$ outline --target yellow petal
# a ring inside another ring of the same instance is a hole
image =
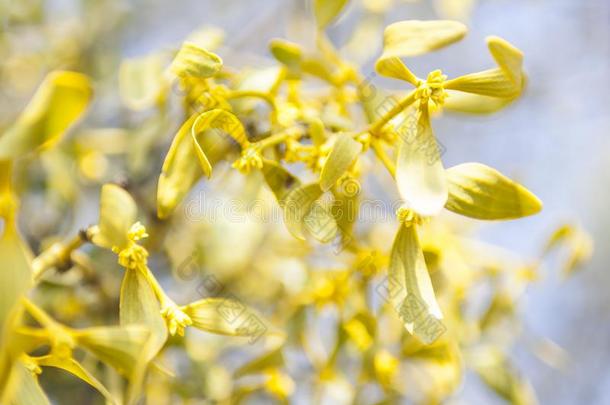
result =
[[[128,245],[128,232],[131,227],[137,220],[137,207],[133,199],[129,193],[118,185],[110,184],[106,184],[102,187],[100,201],[100,211],[98,227],[98,231],[93,236],[93,242],[98,245],[105,248],[110,249],[114,247],[122,248]]]
[[[201,145],[197,148],[192,138],[191,130],[199,114],[193,114],[180,128],[174,138],[164,161],[159,179],[157,191],[157,209],[159,218],[166,218],[170,215],[196,182],[201,178],[202,172],[208,177],[211,175],[212,168],[210,163],[202,149]],[[195,151],[199,148],[199,152]]]
[[[112,366],[121,374],[127,377],[130,376],[136,364],[142,350],[149,336],[149,330],[143,326],[133,325],[128,325],[119,327],[94,327],[81,330],[74,332],[74,336],[79,346],[83,347],[92,353],[103,362]]]
[[[317,24],[320,29],[324,29],[334,21],[348,2],[347,0],[314,0],[313,7],[314,5],[314,12]]]
[[[533,194],[524,187],[501,174],[497,170],[479,163],[466,163],[447,169],[447,179],[449,187],[449,197],[445,208],[452,211],[472,218],[494,220],[520,218],[538,213],[542,207],[541,201]]]
[[[309,183],[311,184],[302,185],[293,189],[286,197],[284,205],[284,221],[289,232],[295,237],[302,240],[306,240],[303,231],[303,222],[305,217],[311,210],[314,203],[322,196],[323,192],[318,183]]]
[[[280,206],[284,206],[284,201],[287,195],[296,187],[300,186],[300,180],[294,176],[281,165],[274,161],[263,158],[263,166],[262,170],[266,183],[274,194]]]
[[[82,115],[89,103],[92,95],[92,90],[89,78],[79,73],[64,71],[56,71],[49,74],[41,84],[28,105],[16,121],[0,138],[0,160],[14,159],[40,148],[48,148],[55,144]]]
[[[340,134],[337,138],[330,153],[325,162],[322,168],[320,176],[320,186],[323,191],[328,191],[355,161],[362,150],[362,144],[354,140],[349,134]]]
[[[523,72],[522,68],[523,62],[523,53],[518,49],[503,39],[495,36],[491,36],[487,38],[488,48],[494,59],[498,65],[506,74],[515,85],[521,86],[523,78]]]
[[[484,71],[461,76],[457,78],[449,80],[445,83],[445,89],[454,90],[486,96],[505,98],[511,99],[519,95],[522,87],[520,82],[518,85],[512,82],[503,69],[499,68],[495,68]]]
[[[429,113],[426,105],[418,115],[417,120],[407,118],[398,130],[398,153],[396,171],[396,180],[400,194],[407,206],[419,214],[425,216],[431,216],[437,214],[443,207],[447,199],[447,187],[443,165],[440,156],[440,152],[431,127]]]
[[[267,328],[261,317],[243,303],[239,301],[227,298],[207,298],[192,303],[181,308],[181,310],[191,318],[194,327],[207,332],[224,335],[255,337],[266,332]]]
[[[154,106],[161,95],[164,83],[163,75],[165,59],[161,53],[153,53],[144,57],[127,59],[122,62],[119,69],[119,90],[122,101],[129,108],[136,110],[142,110]]]
[[[390,259],[388,279],[389,283],[388,294],[393,307],[398,311],[400,317],[408,331],[427,344],[434,342],[446,330],[441,322],[442,314],[436,299],[415,226],[405,226],[401,224],[393,244]]]
[[[212,77],[222,69],[223,61],[219,56],[202,48],[198,44],[191,42],[185,42],[177,54],[170,67],[171,70],[176,76],[184,78],[196,78],[200,79]]]
[[[64,358],[52,355],[48,355],[33,359],[35,359],[37,364],[44,367],[52,367],[62,369],[70,373],[89,384],[103,395],[112,405],[118,402],[114,398],[101,382],[73,358]]]

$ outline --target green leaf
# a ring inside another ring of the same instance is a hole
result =
[[[396,171],[396,179],[400,195],[410,209],[423,216],[432,216],[437,214],[445,205],[447,198],[447,187],[443,165],[440,156],[440,152],[430,122],[427,104],[419,113],[416,121],[412,121],[408,117],[398,130],[398,151]]]
[[[320,176],[320,186],[323,191],[328,191],[355,161],[362,151],[362,144],[354,140],[349,134],[340,134],[337,138],[330,153],[325,162],[322,168]]]
[[[324,29],[332,23],[336,19],[348,2],[348,0],[314,0],[313,7],[314,5],[314,13],[318,27],[321,29]]]
[[[390,257],[389,272],[389,297],[393,306],[397,311],[407,330],[425,343],[432,343],[443,333],[445,329],[441,322],[442,314],[436,299],[415,226],[406,226],[401,224],[395,238]]]
[[[459,214],[473,218],[491,220],[515,219],[538,213],[542,208],[542,202],[526,188],[506,177],[496,170],[492,168],[479,163],[466,163],[447,169],[447,178],[449,190],[449,197],[447,201],[446,208]]]
[[[0,160],[12,160],[31,152],[43,148],[48,148],[56,144],[75,122],[82,116],[92,97],[92,90],[91,83],[88,77],[79,73],[64,71],[56,71],[48,74],[37,90],[30,102],[14,124],[0,137]]]

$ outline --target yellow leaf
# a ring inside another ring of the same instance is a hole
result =
[[[327,208],[318,203],[314,203],[309,211],[303,219],[304,226],[312,236],[321,243],[326,243],[332,240],[338,232],[338,226],[334,216],[332,214]]]
[[[30,265],[31,261],[31,253],[28,247],[23,244],[13,223],[8,222],[1,225],[4,227],[2,236],[0,239],[0,256],[1,260],[0,269],[0,340],[1,346],[0,353],[6,347],[5,342],[9,327],[16,320],[18,304],[21,296],[27,292],[32,283],[32,273]]]
[[[181,307],[181,310],[191,318],[194,327],[207,332],[223,335],[237,336],[256,337],[267,331],[267,327],[263,322],[259,315],[239,301],[226,298],[206,298]]]
[[[312,141],[314,145],[319,146],[323,145],[326,141],[326,133],[324,123],[320,119],[316,117],[316,118],[312,119],[309,125],[309,134]]]
[[[174,138],[164,161],[159,179],[157,193],[157,210],[159,218],[167,218],[181,201],[191,188],[201,178],[201,170],[209,178],[211,174],[212,168],[202,149],[197,153],[195,143],[192,138],[191,131],[195,122],[199,114],[193,114],[181,127]],[[199,165],[194,161],[196,153],[198,158]]]
[[[221,58],[215,54],[202,48],[198,44],[191,42],[185,42],[177,54],[170,67],[171,70],[176,76],[184,78],[195,78],[202,79],[211,77],[218,73],[222,68],[223,63]]]
[[[454,90],[486,96],[505,98],[511,99],[519,95],[522,87],[520,82],[517,84],[513,82],[503,69],[499,68],[495,68],[484,71],[465,75],[445,82],[445,89]]]
[[[409,20],[394,23],[385,28],[384,35],[384,56],[403,57],[409,57],[421,55],[444,47],[454,43],[462,39],[467,34],[467,27],[458,21],[442,20],[421,21],[419,20]]]
[[[523,62],[523,53],[518,49],[503,39],[495,36],[491,36],[487,38],[488,48],[494,59],[498,65],[515,85],[521,87],[523,79],[523,72],[522,68]]]
[[[354,140],[349,134],[340,134],[337,138],[330,153],[325,162],[320,175],[320,186],[323,191],[328,191],[355,161],[362,150],[362,144]]]
[[[74,331],[73,335],[79,345],[92,353],[103,362],[112,366],[121,374],[127,377],[131,375],[146,341],[149,336],[149,332],[147,328],[137,325],[127,325],[119,327],[117,326],[111,327],[95,327]]]
[[[565,275],[571,274],[578,269],[591,258],[593,252],[594,244],[593,240],[587,232],[581,228],[573,225],[565,224],[556,229],[550,238],[545,249],[546,253],[562,245],[566,246],[567,252],[567,258],[563,270]]]
[[[165,57],[159,53],[153,53],[144,57],[127,59],[122,62],[119,69],[119,90],[122,101],[129,108],[136,110],[142,110],[153,106],[159,99],[162,93],[164,85],[164,80],[163,76]]]
[[[471,114],[489,114],[494,113],[506,107],[514,101],[514,99],[508,98],[500,98],[460,92],[458,91],[448,90],[447,92],[448,96],[443,105],[444,109],[457,112]]]
[[[167,338],[167,329],[165,321],[161,315],[160,310],[160,305],[152,288],[144,275],[139,270],[126,270],[121,287],[120,300],[120,319],[121,325],[138,325],[147,327],[150,331],[150,337],[149,352],[145,356],[149,362],[163,346]]]
[[[489,347],[489,348],[480,349],[473,362],[473,367],[484,383],[492,389],[497,394],[512,404],[519,405],[534,405],[538,403],[531,385],[520,375],[502,352],[498,349]]]
[[[430,124],[429,110],[426,104],[420,111],[416,120],[405,122],[399,130],[397,163],[396,170],[396,179],[400,195],[408,207],[423,216],[432,216],[438,213],[446,203],[447,197],[447,187],[443,165],[441,160],[439,148]]]
[[[442,314],[436,299],[429,274],[426,265],[415,225],[407,226],[401,224],[395,238],[391,253],[388,278],[389,284],[388,292],[391,303],[399,315],[407,330],[425,343],[429,344],[435,341],[445,329],[441,322]]]
[[[0,138],[0,160],[7,160],[14,159],[41,148],[47,148],[53,146],[83,114],[90,101],[92,94],[91,84],[89,78],[79,73],[64,71],[56,71],[48,74],[37,90],[30,102],[14,124]]]
[[[292,70],[298,70],[303,56],[300,46],[294,43],[281,39],[274,39],[270,41],[269,46],[271,52],[274,58]]]
[[[36,375],[21,361],[17,361],[13,366],[11,374],[4,395],[5,399],[1,402],[10,405],[50,405],[50,401],[40,386]]]
[[[128,245],[128,233],[131,227],[137,221],[137,207],[133,199],[129,193],[118,185],[110,184],[106,184],[102,187],[100,201],[100,211],[98,227],[98,232],[94,233],[93,238],[94,243],[104,248],[111,249],[116,246],[121,249]]]
[[[520,218],[538,213],[542,208],[542,203],[538,198],[524,187],[506,177],[494,169],[479,163],[466,163],[447,169],[447,179],[449,187],[449,197],[445,208],[452,211],[472,218],[494,220]]]
[[[296,187],[300,186],[300,181],[281,165],[273,160],[263,159],[263,166],[262,170],[266,183],[274,194],[280,206],[284,206],[284,201],[287,195]]]
[[[127,404],[136,403],[141,394],[143,384],[148,366],[165,344],[168,334],[166,323],[160,312],[161,308],[153,289],[142,272],[138,270],[126,270],[121,287],[120,300],[120,325],[137,325],[147,327],[150,333],[148,340],[144,343],[140,355],[134,363],[129,380],[129,388],[127,394]]]
[[[48,355],[32,359],[40,366],[47,367],[52,367],[62,369],[70,373],[89,384],[99,392],[112,404],[118,403],[115,399],[100,381],[81,365],[81,364],[71,357],[65,358],[53,355]]]
[[[293,189],[286,197],[284,205],[284,221],[289,232],[298,239],[305,240],[303,229],[304,220],[306,216],[311,210],[315,202],[322,196],[323,192],[318,183],[309,183],[311,184],[302,185]]]
[[[213,109],[199,115],[195,121],[192,128],[192,136],[197,150],[199,150],[198,154],[203,153],[198,141],[198,136],[208,130],[218,130],[231,136],[243,149],[247,148],[250,144],[247,138],[246,132],[240,120],[233,114],[227,111],[219,109]],[[204,163],[200,162],[203,168]]]
[[[323,29],[330,25],[337,17],[341,12],[345,6],[348,2],[348,0],[314,0],[314,12],[317,24],[320,29]]]
[[[284,366],[284,358],[281,345],[280,347],[250,361],[237,369],[234,374],[235,378],[237,378],[247,375],[260,373],[272,368],[278,368]]]
[[[409,20],[394,23],[385,28],[384,35],[384,50],[382,56],[377,60],[375,68],[378,73],[384,76],[404,80],[416,86],[418,79],[404,64],[399,58],[404,57],[409,57],[421,55],[444,47],[460,40],[467,34],[467,28],[463,24],[455,21],[430,21]]]

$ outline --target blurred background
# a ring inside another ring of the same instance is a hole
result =
[[[467,161],[487,163],[524,184],[542,199],[546,207],[540,215],[512,222],[488,225],[481,229],[482,238],[528,256],[537,256],[558,222],[582,225],[595,239],[595,255],[573,278],[565,279],[561,272],[563,257],[553,258],[540,275],[542,280],[527,291],[521,308],[525,329],[532,335],[548,338],[568,352],[565,367],[551,367],[518,345],[513,359],[533,385],[541,403],[571,404],[575,403],[610,404],[610,284],[609,262],[610,216],[607,209],[610,198],[610,165],[606,159],[610,149],[610,2],[606,0],[355,0],[329,33],[334,43],[341,47],[345,57],[363,65],[363,74],[385,88],[402,85],[374,77],[372,64],[380,52],[383,27],[398,20],[448,18],[466,21],[471,31],[463,41],[440,52],[408,61],[411,68],[420,76],[440,66],[450,77],[487,68],[492,62],[483,40],[490,34],[503,37],[524,51],[529,83],[525,96],[511,107],[490,117],[466,117],[447,114],[433,124],[438,138],[446,150],[443,158],[447,167]],[[214,25],[226,30],[225,46],[218,52],[229,66],[235,60],[255,66],[268,63],[267,43],[276,36],[302,43],[313,43],[313,20],[305,0],[188,0],[165,1],[71,0],[0,0],[0,26],[3,38],[0,53],[22,56],[2,60],[0,100],[3,124],[24,106],[28,96],[50,67],[60,67],[77,54],[73,39],[80,36],[95,59],[82,68],[109,89],[106,97],[102,86],[99,113],[91,119],[110,122],[120,113],[111,89],[116,85],[120,58],[141,56],[157,49],[175,47],[190,33],[203,25]],[[455,403],[492,403],[497,400],[474,378],[467,378],[456,398]],[[26,22],[38,19],[48,24],[43,31],[30,30]]]

